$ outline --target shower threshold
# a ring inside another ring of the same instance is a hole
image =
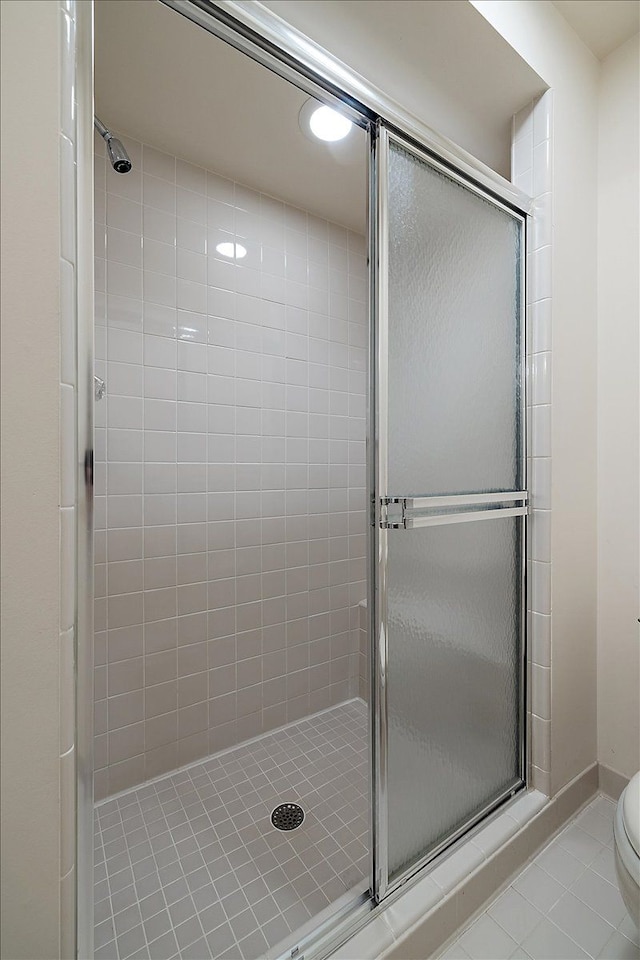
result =
[[[368,711],[363,700],[354,699],[293,723],[100,803],[95,810],[95,960],[174,960],[214,960],[218,958],[257,960],[348,895],[362,892],[368,884],[369,852]],[[287,802],[301,805],[305,818],[297,829],[281,831],[270,822],[274,808]]]

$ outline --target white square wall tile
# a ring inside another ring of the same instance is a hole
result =
[[[531,603],[532,611],[538,613],[547,615],[551,613],[551,564],[537,561],[532,561],[530,566],[531,578]]]
[[[197,282],[193,279],[185,279],[179,276],[176,282],[176,303],[179,310],[188,311],[204,315],[207,313],[207,289],[206,282]],[[192,271],[192,275],[196,275],[197,271]],[[206,272],[202,279],[206,281]]]
[[[527,822],[532,816],[541,811],[547,802],[547,797],[535,789],[530,789],[518,796],[517,800],[509,806],[509,815],[520,824]]]
[[[543,458],[537,457],[532,460],[531,472],[532,470],[532,495],[531,499],[533,508],[541,510],[550,510],[551,506],[551,461],[550,457]]]
[[[532,662],[544,667],[549,667],[551,658],[551,620],[550,616],[533,612],[531,615],[531,631],[530,638],[531,642],[530,655]]]
[[[107,334],[107,354],[109,362],[138,363],[142,363],[142,348],[143,344],[141,332],[137,332],[130,330],[126,330],[115,328],[110,328]]]
[[[473,843],[479,847],[485,856],[489,856],[492,852],[504,843],[517,832],[519,825],[508,813],[503,813],[497,817],[478,832],[474,837]]]
[[[146,205],[143,207],[142,228],[143,239],[150,239],[169,244],[175,244],[176,240],[176,218],[172,213],[166,212]]]
[[[531,411],[532,448],[531,453],[534,458],[547,458],[551,456],[551,408],[550,404],[546,404],[533,407]]]
[[[469,842],[445,858],[442,863],[431,872],[430,876],[445,893],[446,893],[484,861],[484,853],[473,843]]]
[[[529,252],[528,257],[530,295],[533,301],[550,298],[552,289],[552,269],[551,246],[545,245]]]
[[[428,912],[442,897],[442,890],[430,877],[426,877],[406,892],[401,899],[392,904],[385,914],[385,918],[394,933],[399,936]]]
[[[361,599],[364,586],[364,408],[352,406],[364,398],[364,341],[349,330],[365,323],[364,303],[356,303],[366,272],[363,239],[151,148],[138,145],[137,177],[124,186],[110,178],[106,256],[107,381],[109,401],[104,405],[103,456],[109,459],[102,480],[107,495],[96,499],[96,516],[110,525],[104,559],[110,560],[104,607],[110,630],[143,629],[150,657],[166,651],[161,629],[186,636],[183,622],[203,616],[203,633],[225,638],[241,631],[237,652],[244,662],[263,660],[249,645],[252,628],[276,626],[286,637],[305,621],[313,597],[315,618],[326,617],[326,631],[349,633],[349,606]],[[336,655],[327,644],[325,678],[315,674],[317,708],[349,693],[348,670],[357,675],[357,659]],[[302,658],[290,687],[291,712],[310,708],[307,651]],[[316,569],[335,567],[335,582],[329,589],[327,576],[308,594],[309,537],[326,548]],[[223,237],[233,243],[240,234],[248,252],[242,267],[225,260],[214,249]],[[248,552],[256,548],[264,576],[282,576],[282,585],[259,583],[267,599],[254,598],[250,578],[255,575]],[[311,470],[323,472],[321,513],[311,516],[307,493]],[[178,760],[175,728],[172,741],[150,748],[149,766]],[[137,774],[124,754],[110,780],[125,785]],[[311,380],[324,425],[311,421],[309,384]],[[233,556],[232,565],[206,563],[206,553]],[[246,567],[239,607],[233,574]],[[140,583],[136,571],[143,559],[154,566]],[[313,305],[319,310],[313,327],[307,311],[314,279]],[[192,664],[195,677],[206,679],[207,671]],[[243,721],[244,736],[258,730]],[[311,255],[322,270],[310,273]],[[328,509],[340,520],[329,524]],[[354,530],[350,545],[343,530]],[[211,483],[206,500],[208,463]],[[332,303],[332,329],[327,313]]]
[[[550,770],[550,721],[533,715],[531,719],[532,763],[541,770],[546,771]]]
[[[143,291],[144,299],[156,303],[162,304],[169,307],[175,307],[177,303],[176,298],[176,291],[177,283],[176,278],[177,277],[145,270],[143,273]]]
[[[145,206],[152,207],[167,213],[175,214],[176,210],[176,190],[175,185],[163,179],[158,178],[148,174],[143,174],[143,202]]]
[[[551,244],[552,240],[552,228],[553,224],[552,215],[552,194],[549,192],[535,196],[534,209],[531,225],[531,249],[536,249]]]
[[[143,172],[169,181],[174,183],[176,175],[176,161],[174,157],[164,153],[148,145],[143,145],[142,154],[142,166]]]
[[[207,171],[203,168],[192,164],[178,158],[176,161],[176,182],[179,187],[195,192],[202,195],[206,195],[207,191]]]
[[[530,103],[525,106],[513,116],[512,133],[512,137],[513,141],[519,141],[527,138],[533,135],[534,111],[534,104]],[[533,148],[533,143],[531,143],[531,152]]]
[[[532,197],[534,192],[533,187],[533,168],[530,167],[526,169],[517,171],[513,173],[512,178],[513,183],[517,187],[526,195]]]
[[[176,342],[171,339],[149,335],[144,335],[144,362],[145,368],[150,367],[160,367],[169,369],[175,371],[176,367],[177,349]]]
[[[203,225],[207,224],[207,199],[204,193],[198,193],[178,185],[176,193],[176,211],[179,218],[194,221]]]
[[[108,194],[106,201],[106,222],[108,227],[113,227],[131,234],[142,235],[142,204],[112,194]]]
[[[552,126],[552,103],[553,95],[552,91],[548,91],[535,102],[533,110],[533,132],[534,146],[539,144],[551,138]]]
[[[532,124],[530,120],[519,126],[518,133],[512,145],[512,169],[519,171],[527,170],[533,166],[533,135]]]
[[[380,953],[393,944],[394,940],[393,934],[387,923],[381,918],[375,918],[345,944],[340,951],[340,957],[346,960],[358,960],[363,957],[372,956]]]
[[[160,273],[170,276],[175,276],[176,266],[176,256],[174,244],[148,238],[144,238],[143,247],[143,257],[142,261],[145,271]]]
[[[534,147],[533,154],[533,168],[534,176],[533,180],[534,194],[536,197],[541,195],[550,191],[551,187],[551,165],[552,161],[551,144],[551,140],[543,140]]]
[[[542,299],[535,302],[529,306],[530,322],[532,329],[532,347],[533,353],[537,353],[551,350],[551,299]]]
[[[529,401],[532,405],[551,404],[551,353],[547,351],[534,354],[530,359],[531,381],[531,387],[529,397]]]
[[[550,668],[532,664],[530,668],[531,672],[532,697],[531,708],[532,712],[537,716],[546,720],[551,720],[551,701],[550,678]]]
[[[133,147],[134,141],[123,139],[123,144],[129,153],[133,166],[128,175],[124,176],[114,171],[110,163],[105,167],[105,185],[108,194],[119,196],[138,203],[142,202],[142,180],[139,162],[135,155]]]
[[[551,512],[547,510],[534,509],[530,516],[529,528],[531,541],[531,559],[538,561],[544,561],[549,562],[551,559]]]

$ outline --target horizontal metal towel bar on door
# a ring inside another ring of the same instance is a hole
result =
[[[402,503],[406,510],[421,510],[444,507],[463,507],[473,505],[492,504],[504,502],[519,501],[527,502],[528,496],[528,491],[507,491],[481,494],[417,497],[394,498],[390,502]]]
[[[498,493],[442,496],[420,497],[387,497],[381,499],[381,527],[385,529],[415,529],[431,526],[527,515],[528,491],[511,491]],[[453,512],[420,513],[417,511],[441,510],[443,508],[453,508]],[[481,507],[486,504],[486,509],[469,510],[468,507]],[[397,513],[389,512],[389,507],[398,509]],[[519,501],[522,506],[510,506]],[[415,511],[418,515],[411,515]]]
[[[411,517],[406,517],[398,526],[405,529],[416,529],[429,526],[503,518],[507,517],[524,516],[527,512],[527,506],[523,507],[511,508],[501,510],[475,511],[463,512],[459,513],[430,515]]]

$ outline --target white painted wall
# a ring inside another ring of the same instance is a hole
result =
[[[638,642],[639,528],[639,309],[638,266],[640,258],[638,213],[639,205],[639,39],[636,35],[602,60],[599,103],[598,173],[598,637],[598,757],[601,762],[630,778],[640,767],[640,709],[638,701],[638,678],[640,674],[640,646]]]
[[[2,907],[1,956],[6,959],[59,957],[59,881],[60,853],[58,649],[59,597],[59,223],[60,215],[58,149],[59,117],[59,5],[45,0],[3,0],[2,5],[2,518]]]
[[[552,348],[553,356],[552,392],[553,406],[551,446],[552,458],[552,705],[551,788],[552,794],[596,760],[596,434],[597,264],[597,105],[599,64],[548,0],[472,0],[473,4],[554,90],[553,171]]]

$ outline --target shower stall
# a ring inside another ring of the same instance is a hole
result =
[[[127,3],[96,3],[96,111],[95,172],[95,426],[93,707],[94,883],[93,921],[95,958],[200,958],[310,955],[320,936],[343,938],[350,924],[397,892],[526,785],[526,533],[527,511],[524,324],[526,199],[513,186],[418,125],[257,12],[234,18],[222,6],[185,0]],[[323,104],[349,123],[343,143],[313,139],[304,119]],[[129,60],[147,42],[155,48],[124,80],[109,69],[115,47]],[[81,810],[80,845],[90,826]]]

